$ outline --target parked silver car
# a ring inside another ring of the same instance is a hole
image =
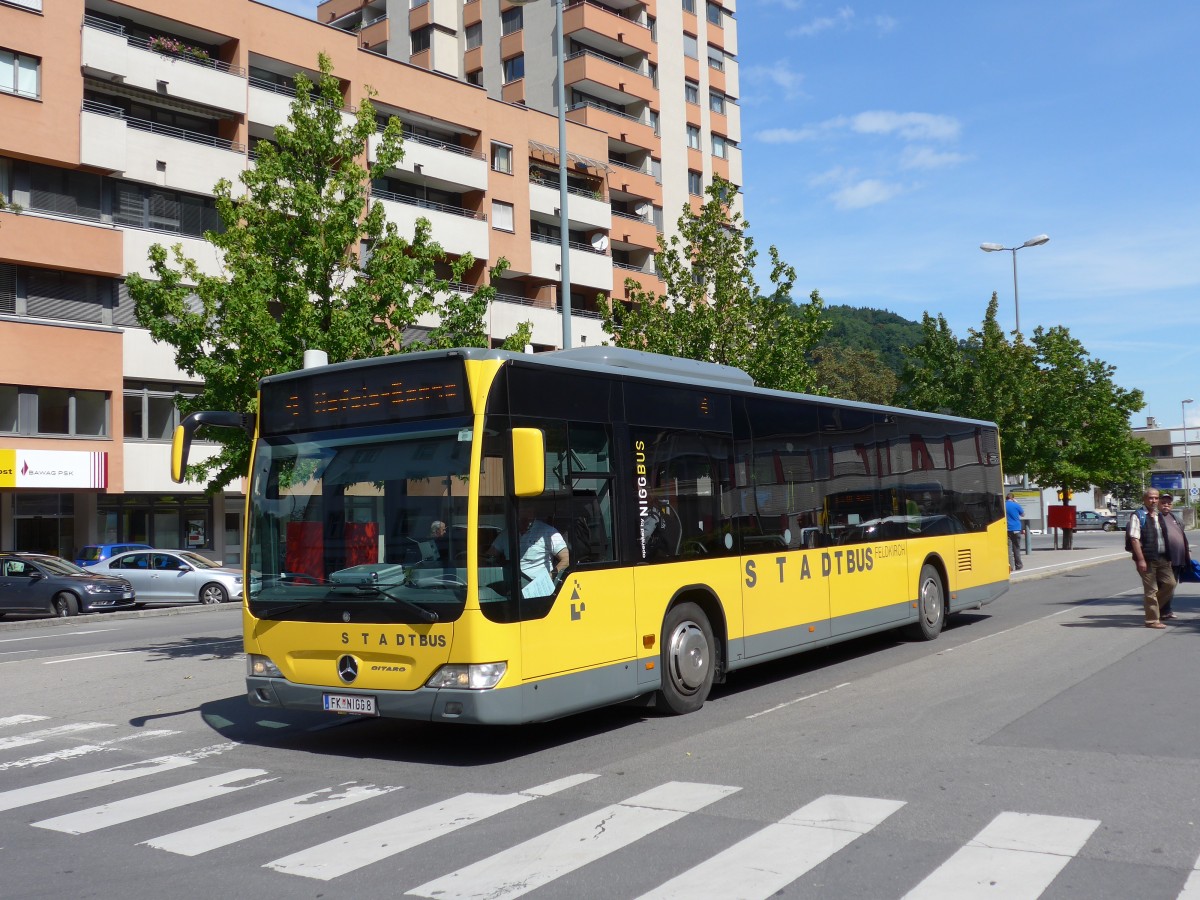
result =
[[[138,605],[149,603],[192,603],[213,604],[242,599],[243,579],[241,569],[221,566],[194,551],[153,549],[123,553],[90,566],[89,571],[120,576],[134,585]]]
[[[1117,522],[1116,517],[1093,511],[1077,511],[1076,516],[1076,530],[1101,530],[1110,532],[1117,530]]]

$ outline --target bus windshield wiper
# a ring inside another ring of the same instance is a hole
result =
[[[261,612],[254,612],[255,616],[260,619],[271,619],[276,618],[306,607],[319,604],[326,602],[325,598],[320,600],[309,600],[276,606],[273,606]]]
[[[401,597],[397,596],[390,591],[393,586],[384,584],[371,584],[361,583],[347,586],[361,593],[370,593],[385,597],[418,617],[424,622],[431,623],[439,621],[437,613]]]

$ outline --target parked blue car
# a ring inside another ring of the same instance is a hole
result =
[[[87,567],[118,554],[134,550],[145,550],[152,549],[150,545],[143,543],[124,542],[126,543],[109,543],[83,546],[74,562],[81,567]]]

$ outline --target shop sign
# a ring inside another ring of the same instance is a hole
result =
[[[108,488],[107,474],[108,452],[27,450],[21,449],[0,449],[0,488],[52,488],[61,489],[84,488]]]

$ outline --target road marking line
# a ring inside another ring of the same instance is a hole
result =
[[[681,782],[670,782],[581,818],[407,892],[412,895],[443,900],[466,898],[494,900],[521,896],[620,849],[737,791],[739,787]]]
[[[33,744],[39,743],[48,738],[103,728],[115,727],[107,723],[87,722],[73,723],[35,731],[10,737],[0,738],[0,751]]]
[[[46,754],[21,759],[0,764],[0,771],[6,771],[10,769],[33,768],[70,759],[78,758],[96,752],[107,752],[126,742],[148,738],[173,735],[180,733],[174,730],[161,729],[144,731],[108,741],[82,745]]]
[[[64,636],[58,634],[49,634],[47,635],[32,635],[24,637],[14,638],[0,639],[0,643],[19,642],[33,640],[46,639]],[[73,631],[67,633],[65,636],[77,636],[96,634],[117,630],[115,629],[95,629],[91,630]]]
[[[5,811],[94,789],[194,764],[195,760],[182,756],[168,756],[69,777],[0,793],[0,811]]]
[[[359,802],[400,789],[399,787],[380,787],[348,783],[334,788],[326,788],[211,822],[144,841],[142,844],[186,856],[195,856],[243,840]]]
[[[239,769],[231,772],[156,791],[33,823],[33,826],[72,834],[83,834],[224,795],[236,791],[272,782],[274,778],[261,779],[242,784],[232,783],[266,775],[266,769]]]
[[[1200,900],[1200,859],[1197,860],[1181,893],[1178,895],[1177,900]]]
[[[769,898],[882,822],[906,804],[902,801],[835,795],[825,795],[647,893],[640,900],[690,899],[697,897]]]
[[[21,714],[0,718],[0,727],[33,723],[33,722],[44,721],[50,717],[47,716],[32,714]]]
[[[770,708],[749,715],[744,718],[748,719],[753,719],[767,714],[816,697],[850,685],[850,682],[845,682],[837,685],[831,688],[819,691],[782,703]]]
[[[327,881],[390,857],[479,821],[598,777],[592,774],[579,774],[521,792],[503,795],[466,793],[345,835],[269,863],[264,866],[281,872]]]
[[[150,650],[144,651],[115,651],[76,657],[72,657],[53,660],[43,661],[42,665],[50,665],[69,662],[83,661],[122,655],[127,655],[140,652],[154,652]]]
[[[969,900],[1002,896],[1008,900],[1036,900],[1084,845],[1099,824],[1098,820],[1004,812],[999,815],[976,836],[905,896],[904,900]]]

